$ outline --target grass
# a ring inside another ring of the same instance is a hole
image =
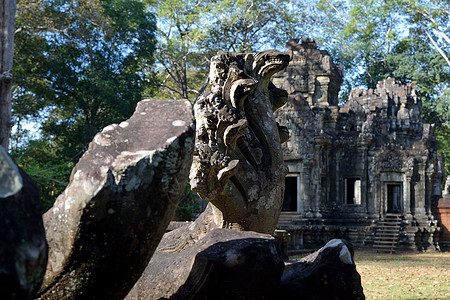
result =
[[[357,269],[360,275],[366,299],[446,299],[450,300],[450,252],[438,253],[396,253],[392,254],[378,253],[371,251],[357,251],[355,253],[355,258]],[[295,257],[299,259],[302,257]]]
[[[361,277],[363,289],[367,299],[450,299],[450,252],[438,253],[400,253],[388,254],[363,251],[356,251],[355,258],[357,269]]]

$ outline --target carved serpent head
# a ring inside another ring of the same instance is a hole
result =
[[[274,50],[270,50],[259,53],[219,53],[211,59],[210,81],[212,86],[199,100],[194,107],[197,124],[197,138],[190,178],[192,189],[205,199],[211,202],[223,215],[223,226],[272,233],[275,228],[281,207],[284,190],[284,177],[286,172],[281,151],[280,130],[286,139],[286,132],[284,128],[279,129],[272,112],[287,102],[287,92],[276,88],[270,81],[271,76],[286,67],[291,59],[289,55]]]

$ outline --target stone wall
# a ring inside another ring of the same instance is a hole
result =
[[[339,87],[342,82],[342,72],[333,63],[331,56],[325,51],[318,50],[314,42],[307,38],[300,45],[293,41],[287,44],[293,56],[291,64],[274,78],[274,84],[289,91],[289,102],[276,113],[278,122],[289,129],[290,138],[283,148],[285,161],[289,168],[289,174],[286,180],[286,190],[285,201],[294,202],[285,206],[291,213],[283,213],[278,228],[288,230],[291,234],[291,248],[316,248],[331,238],[347,238],[357,246],[370,246],[373,242],[374,231],[378,222],[387,213],[401,214],[403,221],[399,244],[399,249],[416,249],[421,250],[438,249],[438,227],[433,210],[442,192],[440,188],[443,176],[443,162],[437,154],[434,126],[423,122],[421,118],[421,102],[413,84],[403,85],[391,77],[379,82],[376,89],[362,90],[354,88],[347,103],[341,107],[337,105]],[[305,77],[310,84],[305,88]]]
[[[446,251],[450,251],[450,176],[448,176],[446,182],[445,187],[443,193],[443,198],[439,199],[437,205],[436,212],[438,219],[440,223],[441,231],[441,235],[439,240],[441,249]]]

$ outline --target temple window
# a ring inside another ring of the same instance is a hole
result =
[[[345,188],[344,203],[347,204],[355,204],[360,205],[361,203],[361,180],[358,178],[346,178],[345,181]]]

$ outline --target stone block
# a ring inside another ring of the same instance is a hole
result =
[[[16,166],[0,145],[0,253],[0,299],[33,299],[40,287],[43,279],[47,261],[47,246],[42,217],[42,207],[40,203],[40,193],[37,184],[21,169]]]
[[[353,257],[353,249],[351,245],[343,240],[333,239],[320,249],[314,253],[304,258],[298,263],[293,265],[284,272],[277,289],[275,299],[347,299],[365,299],[361,282],[361,278],[356,269]]]
[[[126,121],[108,126],[95,136],[88,149],[72,171],[70,182],[64,193],[59,196],[54,205],[44,216],[47,239],[50,247],[49,262],[43,286],[40,292],[41,299],[123,299],[138,279],[145,268],[172,218],[187,181],[192,158],[195,131],[191,104],[187,101],[175,100],[144,100],[139,103],[132,117]]]
[[[180,299],[184,300],[193,299],[197,300],[218,299],[229,300],[240,299],[257,300],[270,298],[282,274],[284,266],[280,249],[272,236],[247,231],[241,232],[229,229],[215,228],[210,231],[201,239],[190,247],[186,248],[179,252],[172,253],[163,240],[143,275],[126,298],[126,300],[152,299]]]

